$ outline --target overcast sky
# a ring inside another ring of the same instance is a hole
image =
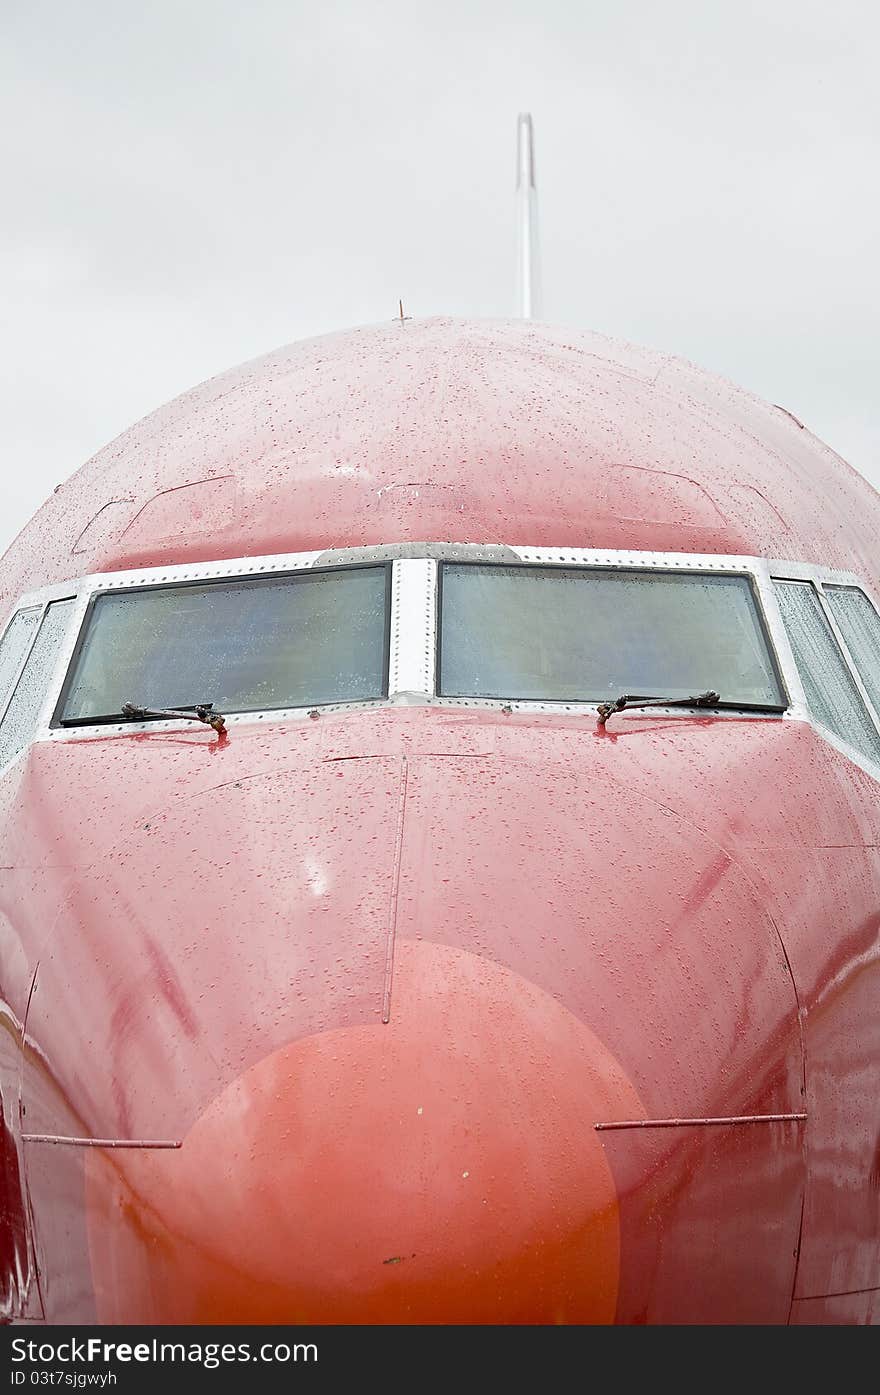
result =
[[[1,0],[0,117],[2,213],[0,550],[52,490],[107,441],[162,402],[215,373],[291,340],[392,317],[402,296],[407,315],[513,315],[516,113],[530,109],[535,120],[545,318],[679,353],[787,407],[880,487],[880,434],[877,141],[880,124],[880,9],[864,0],[531,0],[445,0],[440,4],[329,0]]]

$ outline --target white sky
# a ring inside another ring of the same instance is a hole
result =
[[[877,135],[880,130],[880,9],[863,0],[492,0],[435,4],[336,0],[0,0],[0,550],[59,482],[134,420],[213,373],[297,338],[393,317],[401,295],[408,314],[509,315],[514,313],[514,186],[516,113],[531,109],[536,129],[545,318],[680,353],[790,409],[880,488]]]

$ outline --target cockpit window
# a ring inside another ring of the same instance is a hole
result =
[[[823,590],[859,675],[876,712],[880,714],[880,618],[867,596],[859,588],[824,585]]]
[[[75,602],[71,597],[48,605],[42,616],[36,636],[0,724],[0,767],[20,754],[31,741],[42,708],[47,699],[48,689],[70,621]]]
[[[880,762],[880,738],[848,668],[814,587],[810,582],[780,581],[774,583],[780,608],[803,684],[808,708],[815,719],[844,741],[875,762]]]
[[[101,594],[94,600],[85,623],[83,636],[55,717],[63,725],[118,719],[125,703],[152,708],[179,708],[210,702],[220,712],[241,712],[373,699],[385,696],[390,603],[390,567],[383,565],[124,590]]]
[[[29,647],[40,618],[40,608],[21,609],[13,616],[0,642],[0,715],[3,712],[25,655]]]
[[[600,702],[626,693],[682,698],[712,689],[719,693],[724,706],[783,710],[787,704],[749,577],[741,575],[642,570],[449,564],[442,567],[439,669],[439,690],[442,695],[543,701]]]

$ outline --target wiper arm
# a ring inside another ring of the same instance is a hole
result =
[[[703,708],[717,707],[721,703],[720,695],[712,690],[701,694],[684,698],[672,699],[661,697],[646,697],[638,695],[622,695],[613,702],[600,704],[598,708],[599,725],[604,727],[610,716],[627,708],[642,708],[656,706],[670,707],[683,706]]]
[[[83,726],[112,724],[127,720],[133,721],[152,718],[183,719],[202,722],[213,727],[219,734],[225,731],[225,719],[222,714],[213,711],[213,703],[208,703],[171,709],[140,707],[131,703],[125,703],[119,711],[81,716],[60,718],[59,726],[66,728]]]
[[[126,702],[121,709],[121,714],[128,719],[135,720],[150,718],[184,719],[197,721],[210,726],[219,733],[225,731],[225,720],[223,714],[213,711],[213,703],[198,704],[191,707],[174,709],[144,708]]]

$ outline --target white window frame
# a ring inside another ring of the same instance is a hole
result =
[[[864,579],[853,573],[838,572],[827,568],[787,562],[780,562],[769,565],[773,583],[791,581],[811,584],[823,614],[835,639],[844,662],[868,714],[876,729],[880,734],[880,716],[866,690],[857,666],[843,636],[824,591],[825,586],[848,587],[859,590],[866,598],[880,618],[878,599]],[[880,766],[833,732],[808,711],[806,719],[834,747],[876,778]]]
[[[8,616],[7,625],[18,611],[34,607],[40,609],[39,621],[10,691],[10,701],[50,603],[75,597],[76,603],[37,722],[32,742],[78,740],[115,733],[192,729],[190,724],[179,720],[95,724],[64,728],[49,726],[90,605],[95,595],[139,587],[207,580],[233,579],[390,561],[392,565],[388,697],[370,700],[226,714],[227,726],[307,719],[311,710],[325,713],[406,704],[586,715],[596,712],[596,702],[523,701],[488,698],[439,697],[435,692],[435,664],[438,638],[437,585],[440,562],[492,561],[497,563],[586,568],[671,570],[710,574],[731,573],[749,575],[783,685],[788,707],[780,714],[733,708],[712,714],[719,720],[748,718],[807,722],[849,759],[880,780],[880,767],[818,723],[808,709],[803,688],[774,591],[775,581],[809,581],[814,585],[845,662],[880,734],[880,715],[874,709],[822,590],[824,584],[858,587],[880,614],[877,597],[861,576],[805,563],[766,560],[755,556],[511,546],[504,544],[426,543],[355,547],[98,573],[23,595]],[[660,706],[654,713],[687,719],[688,709]]]

